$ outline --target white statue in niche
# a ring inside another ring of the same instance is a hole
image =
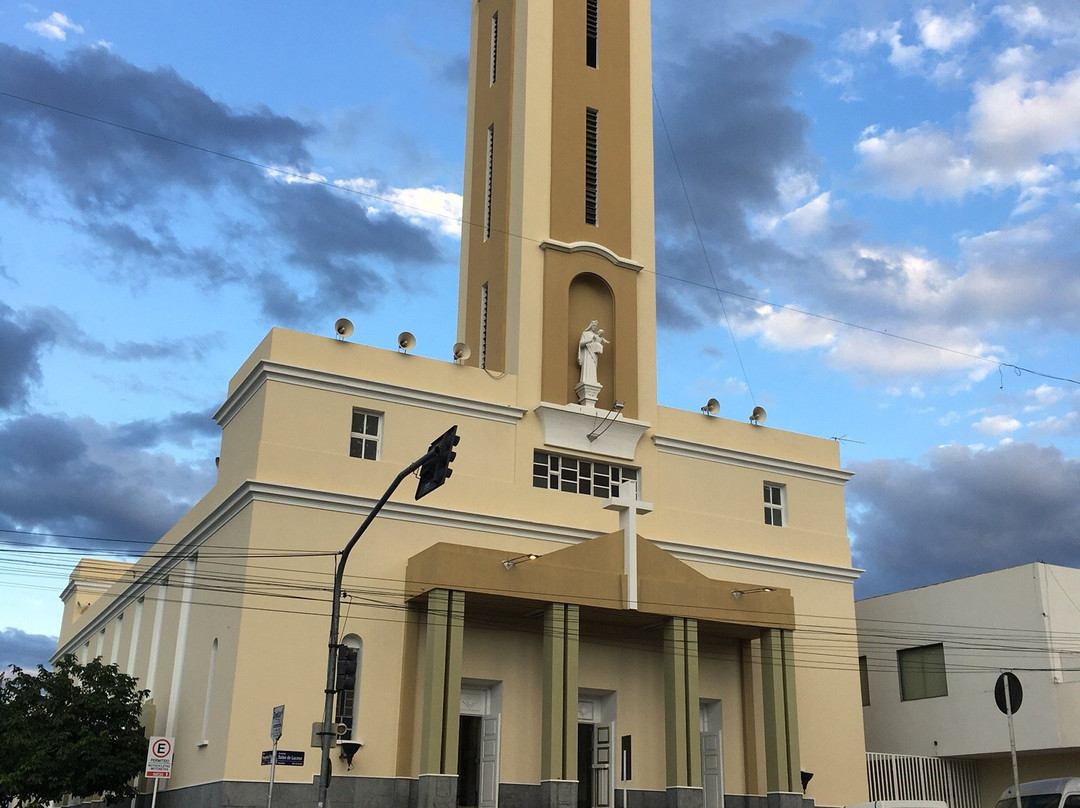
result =
[[[578,363],[581,368],[579,385],[598,385],[597,376],[598,356],[603,353],[604,345],[611,342],[603,337],[604,331],[598,327],[598,320],[592,320],[582,334],[579,341],[578,356]]]

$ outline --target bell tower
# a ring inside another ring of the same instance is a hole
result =
[[[472,0],[472,26],[458,333],[473,349],[468,363],[518,376],[521,405],[542,402],[612,408],[618,400],[626,417],[651,421],[656,405],[655,304],[650,10],[646,0]],[[602,329],[602,352],[596,358],[594,403],[582,396],[586,376],[579,362],[579,344]]]

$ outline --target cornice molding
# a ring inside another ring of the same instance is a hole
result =
[[[569,243],[551,239],[546,239],[539,244],[541,249],[551,249],[561,252],[568,253],[587,252],[605,258],[616,266],[636,272],[644,270],[644,265],[626,258],[621,257],[608,248],[598,243],[583,241],[578,241]]]
[[[84,626],[56,651],[51,661],[76,650],[150,589],[168,580],[169,575],[176,566],[196,553],[203,544],[251,504],[261,502],[355,514],[359,518],[366,517],[378,499],[257,481],[247,481],[236,489],[188,533],[144,570],[131,570],[137,577],[92,621]],[[462,512],[410,503],[389,501],[384,507],[379,518],[575,545],[604,534],[566,525],[549,524],[488,514]],[[845,583],[853,582],[863,572],[859,569],[719,549],[647,537],[657,546],[682,560]]]
[[[845,470],[796,462],[773,457],[748,453],[670,437],[662,435],[653,435],[653,441],[660,452],[766,472],[791,476],[832,484],[844,485],[854,474]]]
[[[265,383],[271,381],[357,396],[460,415],[511,424],[518,423],[528,410],[516,407],[374,381],[291,365],[261,360],[212,417],[223,428]]]

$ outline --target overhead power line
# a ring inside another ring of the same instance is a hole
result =
[[[374,193],[343,185],[286,168],[272,165],[93,115],[0,89],[0,97],[4,97],[167,143],[182,148],[186,148],[276,174],[374,200],[386,205],[461,224],[473,224],[469,220],[409,204]],[[702,283],[655,270],[646,270],[661,278],[710,290],[717,294],[729,333],[732,327],[721,296],[742,299],[884,337],[982,362],[1045,379],[1080,385],[1080,380],[1066,376],[1054,374],[910,337],[889,330],[867,326],[839,318],[725,289],[719,287],[691,206],[691,213],[710,277],[710,283]],[[499,230],[500,234],[537,244],[541,241],[521,234]],[[753,395],[737,343],[735,349],[749,392]],[[676,163],[681,182],[681,170]]]

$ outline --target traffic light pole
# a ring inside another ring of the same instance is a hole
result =
[[[317,803],[317,808],[326,808],[327,797],[331,775],[331,746],[336,734],[333,730],[334,699],[336,692],[336,662],[340,616],[340,602],[344,570],[351,551],[360,538],[404,479],[429,462],[439,462],[448,465],[454,454],[448,450],[456,441],[456,426],[430,445],[427,453],[400,472],[369,513],[342,551],[336,566],[332,599],[331,620],[328,645],[327,670],[322,727],[320,731],[322,760]],[[417,499],[429,492],[430,488],[422,492],[418,488]],[[446,435],[453,437],[449,448],[446,444]],[[442,476],[449,477],[448,471]]]

